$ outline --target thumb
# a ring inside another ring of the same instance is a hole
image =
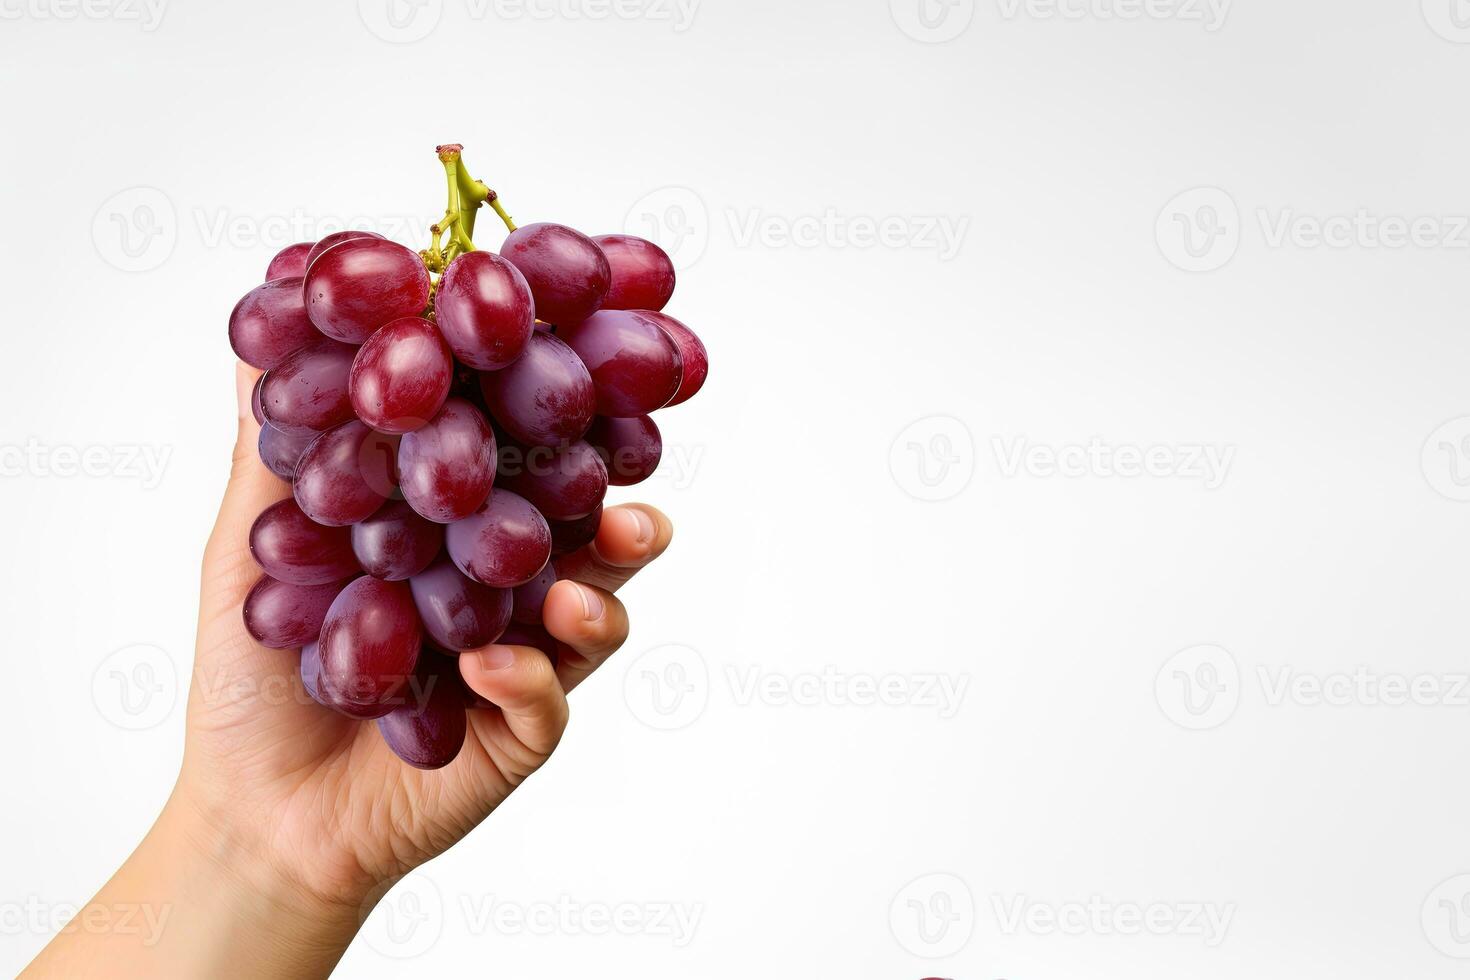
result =
[[[260,512],[272,504],[290,495],[291,487],[272,473],[260,460],[258,452],[260,425],[255,420],[252,404],[254,385],[262,372],[241,363],[236,367],[236,388],[237,434],[229,480],[219,514],[205,552],[201,582],[201,623],[237,608],[262,574],[249,549],[249,530]]]

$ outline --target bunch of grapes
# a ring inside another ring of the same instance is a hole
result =
[[[596,535],[607,487],[634,485],[651,475],[661,458],[661,434],[650,413],[687,400],[701,388],[709,368],[704,345],[684,324],[662,312],[675,286],[670,258],[654,243],[622,234],[592,238],[559,223],[515,227],[491,190],[465,173],[457,145],[438,148],[449,176],[450,204],[429,249],[419,253],[370,232],[348,231],[287,247],[270,262],[265,281],[242,298],[230,316],[230,341],[240,359],[264,371],[253,397],[262,463],[293,486],[293,495],[264,510],[252,528],[249,547],[264,573],[244,603],[244,621],[253,638],[270,648],[301,649],[300,679],[312,699],[355,720],[375,720],[392,751],[413,766],[431,770],[452,762],[466,736],[466,709],[482,706],[459,678],[457,654],[495,641],[536,647],[555,660],[558,645],[540,624],[543,600],[557,578],[555,558],[586,546]],[[474,248],[471,235],[476,208],[489,203],[511,229],[499,254]]]

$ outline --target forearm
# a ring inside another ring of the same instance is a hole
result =
[[[106,885],[21,975],[28,980],[104,976],[113,978],[226,977],[320,978],[328,976],[360,925],[358,907],[329,904],[308,895],[209,826],[188,805],[174,798],[141,844]]]

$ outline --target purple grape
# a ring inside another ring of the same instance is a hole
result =
[[[418,660],[421,644],[421,627],[407,582],[387,582],[365,575],[348,584],[331,604],[320,633],[321,687],[332,700],[360,709],[384,704],[402,689]]]
[[[303,646],[301,651],[300,674],[303,686],[311,698],[318,703],[350,718],[361,721],[372,720],[383,717],[395,710],[395,698],[385,704],[361,707],[333,698],[330,692],[324,689],[320,677],[322,668],[319,643],[314,641]]]
[[[495,478],[496,443],[491,428],[481,412],[464,399],[448,399],[439,413],[425,426],[402,437],[398,466],[403,496],[421,516],[441,524],[447,524],[467,517],[486,501]]]
[[[258,452],[264,465],[283,480],[293,481],[301,457],[320,434],[314,430],[302,430],[298,432],[289,432],[279,429],[266,422],[262,425],[258,443]]]
[[[608,485],[608,472],[602,458],[587,442],[579,441],[558,448],[536,447],[524,451],[522,466],[501,468],[500,485],[526,498],[548,519],[562,521],[578,519],[590,513],[603,501]]]
[[[634,418],[614,418],[598,417],[587,432],[586,441],[595,449],[606,465],[610,484],[616,486],[630,486],[641,482],[653,474],[660,462],[662,450],[661,433],[652,418],[645,416]]]
[[[676,276],[673,264],[666,252],[656,244],[635,236],[615,234],[598,236],[593,239],[607,258],[611,272],[611,283],[601,309],[661,311],[674,293]]]
[[[521,354],[533,330],[534,314],[531,291],[521,271],[501,257],[487,251],[476,251],[461,255],[452,261],[441,278],[435,297],[436,322],[446,341],[458,360],[477,370],[497,370],[511,364]]]
[[[601,520],[604,506],[600,505],[586,517],[571,521],[548,521],[553,544],[552,555],[557,557],[574,552],[591,543],[595,539]]]
[[[462,651],[479,648],[495,641],[510,621],[514,597],[509,589],[488,587],[468,578],[447,558],[441,558],[424,571],[410,579],[412,595],[425,630],[435,643],[447,650]]]
[[[305,261],[306,270],[310,267],[321,254],[330,248],[348,241],[365,238],[372,239],[380,239],[384,237],[374,232],[358,230],[346,230],[329,234],[318,241],[309,249]],[[304,270],[301,274],[306,275]]]
[[[550,555],[551,537],[547,522],[540,512],[520,495],[501,489],[494,489],[483,506],[470,516],[449,526],[446,537],[446,544],[449,555],[464,574],[483,584],[498,588],[512,588],[530,581],[545,565]]]
[[[543,626],[531,624],[511,624],[496,643],[501,645],[530,647],[539,650],[550,660],[554,667],[559,659],[559,642],[547,632]]]
[[[587,367],[596,389],[597,414],[614,417],[635,417],[649,414],[667,403],[680,389],[682,371],[679,350],[671,336],[649,314],[639,311],[602,311],[579,323],[560,327],[557,335],[574,350]]]
[[[458,755],[467,734],[466,708],[456,662],[439,658],[425,658],[409,683],[413,689],[409,701],[378,720],[379,731],[390,749],[403,761],[418,769],[433,770],[446,766]]]
[[[231,345],[239,358],[254,367],[265,370],[273,369],[286,360],[289,355],[321,337],[308,319],[303,297],[303,280],[299,278],[285,278],[270,281],[250,291],[235,306],[230,316],[228,332]]]
[[[591,376],[577,355],[561,340],[549,333],[534,332],[521,358],[502,370],[481,374],[480,382],[485,402],[495,419],[516,439],[530,445],[554,446],[581,438],[594,417],[596,397]]]
[[[350,532],[351,547],[361,568],[372,576],[391,581],[401,581],[418,574],[431,564],[443,548],[444,526],[424,520],[404,501],[389,501],[371,516],[353,526]]]
[[[292,353],[277,366],[266,373],[261,387],[261,405],[266,421],[285,431],[325,430],[355,418],[348,391],[349,376],[357,348],[319,337],[315,342]]]
[[[251,402],[252,414],[257,424],[262,426],[266,423],[261,404],[261,392],[265,375],[261,374],[256,380],[253,386],[252,391]]]
[[[304,287],[307,310],[313,324],[328,337],[351,344],[362,344],[381,326],[399,318],[420,315],[428,305],[431,281],[421,256],[404,246],[379,238],[356,238],[331,247],[314,259],[306,275]]]
[[[360,421],[352,421],[322,433],[308,448],[298,463],[293,494],[300,507],[313,521],[330,526],[345,526],[364,520],[378,510],[396,489],[396,461],[399,437],[376,432]]]
[[[366,340],[358,350],[350,372],[349,391],[351,403],[358,417],[379,431],[402,434],[417,429],[438,413],[448,395],[454,372],[451,354],[434,324],[419,317],[404,317],[385,325]]]
[[[610,285],[611,271],[607,258],[591,238],[567,226],[550,223],[539,223],[520,227],[506,238],[501,250],[502,256],[517,267],[528,282],[534,301],[537,318],[550,323],[562,325],[582,320],[599,309]]]
[[[535,578],[513,590],[514,602],[511,618],[513,622],[524,625],[540,625],[542,621],[542,611],[548,591],[559,579],[553,563],[549,562]]]
[[[651,312],[646,315],[667,332],[679,349],[682,363],[682,377],[677,392],[665,407],[681,404],[698,392],[705,382],[708,372],[708,352],[696,334],[680,321],[664,313]]]
[[[310,241],[287,246],[276,254],[271,261],[266,272],[265,280],[270,281],[283,278],[295,278],[304,277],[307,266],[308,257],[314,245]]]
[[[243,618],[248,633],[262,645],[277,649],[297,648],[316,640],[329,608],[347,582],[340,581],[319,585],[291,585],[264,574],[247,595],[243,607]]]
[[[286,498],[265,509],[254,522],[249,535],[250,549],[257,562],[267,574],[280,581],[298,585],[316,585],[337,582],[360,573],[361,569],[353,552],[351,534],[346,528],[324,526],[311,520],[293,498]]]

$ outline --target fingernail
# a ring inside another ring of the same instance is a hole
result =
[[[593,622],[598,620],[602,617],[605,610],[604,602],[598,594],[593,590],[580,584],[575,584],[581,598],[583,610],[583,617],[586,621]]]
[[[490,671],[501,670],[512,666],[515,661],[514,651],[509,646],[491,645],[480,652],[479,657],[483,668]]]
[[[646,544],[652,541],[655,534],[655,527],[650,515],[638,508],[628,508],[624,512],[632,517],[634,523],[635,539],[637,543]]]

